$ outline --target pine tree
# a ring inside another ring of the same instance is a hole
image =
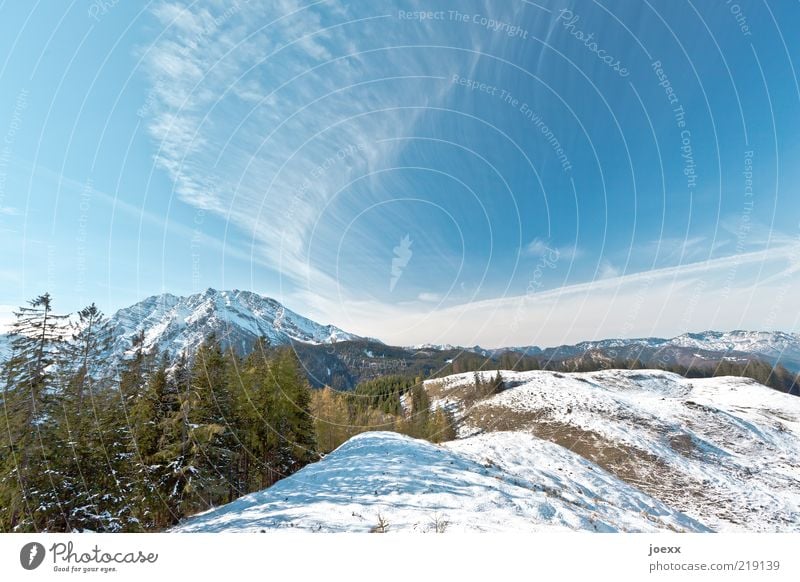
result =
[[[46,293],[30,301],[29,306],[20,308],[12,325],[11,338],[12,355],[4,367],[4,390],[0,415],[0,447],[3,451],[0,484],[0,530],[10,531],[64,530],[70,527],[62,501],[69,492],[62,486],[63,475],[55,463],[58,453],[54,433],[58,430],[55,418],[60,390],[58,384],[59,350],[63,344],[65,333],[64,320],[69,316],[53,314],[51,296]]]
[[[115,497],[110,494],[117,482],[107,480],[109,469],[109,457],[106,449],[100,417],[105,414],[110,404],[101,389],[104,379],[100,375],[106,354],[111,342],[111,332],[108,322],[95,304],[78,311],[78,322],[72,326],[72,339],[64,348],[70,363],[65,372],[64,388],[60,398],[61,405],[58,414],[58,432],[55,444],[60,450],[56,457],[61,465],[64,478],[61,486],[71,492],[64,503],[72,529],[105,531],[118,529],[118,520],[114,517],[115,507],[109,501]]]
[[[216,338],[212,334],[197,352],[191,374],[191,388],[188,406],[189,421],[191,427],[189,438],[192,443],[194,475],[190,488],[191,492],[199,497],[209,506],[226,503],[236,498],[240,494],[236,488],[238,461],[239,438],[236,432],[237,420],[237,408],[230,382],[229,372],[230,358],[226,359]]]
[[[94,303],[78,312],[78,321],[73,327],[73,334],[70,348],[71,358],[77,369],[72,378],[71,387],[74,391],[78,414],[83,414],[84,397],[88,391],[91,396],[93,384],[105,362],[104,358],[111,346],[112,336],[110,325],[102,312]]]
[[[144,332],[140,331],[133,338],[131,344],[132,356],[124,360],[118,377],[118,392],[123,407],[127,410],[135,401],[142,392],[147,383],[153,363],[153,355],[146,352]]]
[[[489,390],[489,395],[499,394],[504,388],[504,382],[500,371],[498,370],[494,378],[492,379]]]
[[[423,384],[417,384],[411,390],[411,409],[410,436],[417,438],[427,438],[429,430],[428,426],[430,414],[430,401]]]
[[[314,419],[319,451],[325,453],[332,451],[356,433],[350,422],[346,397],[336,392],[331,387],[327,386],[321,390],[313,392],[311,410]]]
[[[153,456],[153,460],[162,466],[158,482],[168,509],[169,516],[173,518],[193,512],[192,497],[185,494],[193,475],[192,456],[192,443],[190,435],[192,429],[189,418],[191,386],[191,375],[186,354],[182,353],[178,358],[166,380],[166,389],[163,394],[162,403],[163,416],[159,421],[159,440],[156,452]]]
[[[239,412],[240,438],[242,446],[239,468],[239,482],[244,490],[251,491],[263,488],[274,482],[269,464],[271,455],[270,450],[275,440],[273,436],[274,429],[271,422],[277,396],[277,390],[274,377],[272,376],[265,341],[258,340],[253,350],[239,367],[235,380],[237,407]]]
[[[157,527],[169,522],[168,508],[164,506],[162,482],[166,471],[158,456],[162,439],[162,423],[171,416],[168,392],[167,369],[168,360],[164,354],[158,367],[149,380],[144,391],[137,396],[130,410],[130,415],[133,449],[137,480],[136,502],[138,519],[148,527]]]
[[[294,352],[288,348],[281,348],[274,357],[271,368],[277,384],[278,396],[272,416],[276,429],[275,467],[282,477],[291,474],[317,458],[315,429],[311,409],[311,398],[310,387],[300,368],[300,364]]]
[[[441,407],[437,407],[430,418],[427,433],[427,439],[434,443],[445,442],[456,438],[456,424],[453,415],[447,410]]]

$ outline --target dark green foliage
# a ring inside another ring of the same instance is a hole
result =
[[[64,474],[59,462],[65,453],[65,444],[56,437],[57,431],[54,419],[59,411],[59,403],[55,395],[59,389],[59,353],[66,335],[63,316],[53,314],[50,294],[45,294],[29,301],[29,306],[20,308],[12,328],[11,358],[5,363],[0,434],[0,505],[3,509],[0,519],[0,531],[35,531],[45,529],[65,530],[71,528],[63,502],[70,495],[74,485]]]
[[[387,414],[399,415],[401,411],[400,402],[401,396],[407,392],[418,382],[415,378],[399,375],[389,375],[360,383],[353,392],[352,403],[357,407],[364,409],[371,408],[378,409]]]
[[[107,321],[94,304],[80,311],[72,334],[63,325],[64,317],[52,315],[50,295],[43,295],[18,312],[11,357],[3,366],[0,408],[0,531],[141,531],[165,529],[187,515],[228,502],[241,495],[269,485],[318,458],[310,387],[292,350],[269,350],[263,341],[245,360],[230,351],[223,352],[217,339],[210,336],[196,354],[169,359],[166,354],[147,354],[142,334],[134,338],[130,356],[121,367],[104,373],[101,359],[111,341]]]

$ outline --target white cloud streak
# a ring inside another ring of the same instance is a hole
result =
[[[439,309],[427,308],[419,304],[390,306],[362,303],[352,305],[347,317],[334,323],[368,334],[376,331],[371,321],[381,321],[385,332],[378,337],[391,344],[412,345],[422,341],[491,347],[509,345],[554,345],[611,337],[671,336],[685,332],[712,329],[769,329],[798,330],[800,297],[791,291],[800,285],[800,240],[769,249],[678,266],[606,278],[527,295],[498,298]]]

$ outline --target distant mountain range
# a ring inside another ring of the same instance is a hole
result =
[[[741,363],[756,359],[775,365],[780,364],[795,374],[800,372],[800,335],[791,333],[746,331],[688,333],[672,338],[608,339],[554,347],[518,346],[491,349],[431,344],[402,347],[390,346],[372,338],[364,338],[331,325],[320,324],[290,310],[277,301],[252,292],[239,290],[221,291],[210,289],[185,297],[168,294],[155,295],[118,311],[110,317],[114,343],[108,357],[109,363],[118,362],[130,352],[133,338],[143,332],[145,350],[166,352],[173,358],[184,352],[191,355],[210,334],[215,334],[226,347],[233,347],[238,353],[247,353],[258,338],[266,337],[271,345],[293,345],[313,386],[331,385],[338,389],[350,389],[360,381],[388,374],[427,375],[447,371],[457,359],[483,360],[486,368],[498,368],[504,363],[532,357],[540,363],[560,366],[565,370],[610,367],[616,362],[637,360],[647,367],[712,365],[724,361]],[[9,353],[8,337],[0,334],[0,359]]]
[[[644,363],[660,357],[666,363],[684,363],[725,358],[732,361],[742,361],[756,357],[771,364],[780,364],[795,373],[800,373],[800,334],[781,332],[735,330],[726,332],[718,331],[707,331],[696,333],[688,333],[671,338],[660,338],[656,337],[586,341],[575,344],[543,348],[538,346],[516,346],[487,349],[480,346],[462,347],[445,344],[421,344],[407,348],[416,351],[424,350],[447,351],[458,350],[476,353],[486,357],[497,357],[507,352],[529,355],[548,361],[563,361],[580,357],[597,357],[622,360],[641,359]]]
[[[657,352],[680,354],[685,358],[712,358],[724,355],[729,358],[756,356],[772,364],[781,364],[791,371],[800,372],[800,335],[791,333],[736,330],[727,332],[715,331],[706,331],[698,333],[688,333],[668,339],[662,338],[609,339],[597,341],[587,341],[572,345],[565,345],[544,349],[534,346],[504,348],[499,351],[511,350],[532,355],[561,358],[575,356],[589,352],[598,351],[624,359],[641,354],[647,359]]]

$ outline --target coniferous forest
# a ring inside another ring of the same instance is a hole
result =
[[[112,336],[108,320],[94,304],[80,311],[74,319],[55,313],[51,296],[45,293],[18,310],[11,332],[11,354],[3,365],[0,410],[0,532],[63,531],[137,532],[162,530],[195,513],[229,502],[240,496],[270,486],[360,432],[377,429],[398,430],[433,441],[453,438],[452,420],[442,411],[430,412],[421,387],[417,386],[410,416],[401,412],[399,396],[413,389],[415,382],[402,377],[377,380],[358,387],[352,394],[338,394],[329,388],[313,392],[292,349],[258,341],[246,357],[222,348],[221,338],[208,337],[196,353],[170,358],[167,354],[147,353],[143,336],[135,337],[121,365],[109,369],[105,361]]]

